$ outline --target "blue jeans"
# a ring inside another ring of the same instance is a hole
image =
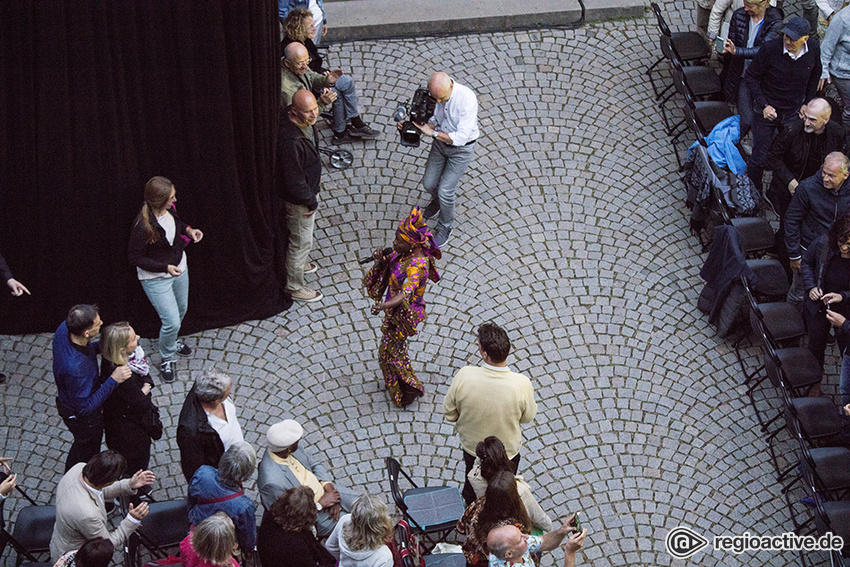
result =
[[[159,351],[163,361],[172,360],[177,350],[177,337],[188,305],[189,278],[187,269],[178,277],[140,280],[145,293],[162,321],[162,325],[159,336]]]
[[[738,92],[738,96],[736,105],[740,120],[740,139],[743,139],[746,134],[751,130],[755,114],[754,112],[752,98],[750,91],[742,77],[741,77]]]
[[[452,146],[435,139],[432,144],[427,161],[424,175],[423,184],[434,200],[438,200],[440,205],[439,220],[434,229],[435,234],[439,231],[446,232],[452,228],[454,216],[454,208],[458,182],[472,160],[474,153],[475,144],[463,146]]]
[[[763,176],[767,161],[770,147],[776,135],[785,122],[794,119],[799,109],[797,109],[789,111],[777,111],[778,117],[773,120],[768,120],[763,117],[763,113],[754,111],[752,130],[752,154],[748,162],[746,172],[760,193],[763,192]]]
[[[353,117],[358,116],[358,102],[353,79],[347,75],[342,75],[335,83],[333,90],[337,95],[337,99],[333,104],[332,108],[333,120],[333,127],[334,132],[341,132],[345,130],[348,121]]]
[[[832,82],[836,89],[844,105],[842,116],[843,125],[847,128],[850,124],[850,79],[844,79],[836,77],[832,77]]]

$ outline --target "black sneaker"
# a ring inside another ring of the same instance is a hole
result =
[[[334,133],[331,139],[331,145],[339,145],[352,143],[358,140],[347,129],[340,134]]]
[[[181,342],[176,342],[177,350],[177,354],[181,356],[187,357],[192,355],[192,349],[185,344]]]
[[[378,139],[380,136],[380,132],[371,128],[368,125],[364,124],[359,128],[352,125],[348,126],[347,130],[352,136],[356,138],[371,139]]]
[[[431,219],[435,217],[439,214],[440,209],[440,205],[438,200],[434,199],[427,205],[423,212],[424,217],[427,219]]]
[[[161,372],[161,376],[164,382],[169,383],[175,382],[176,376],[176,372],[174,360],[162,361],[160,368]]]

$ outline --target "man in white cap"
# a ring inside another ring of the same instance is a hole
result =
[[[300,486],[309,486],[313,491],[318,512],[316,526],[318,537],[328,536],[333,530],[341,512],[349,512],[354,501],[359,494],[345,487],[334,486],[331,482],[331,476],[322,464],[314,459],[311,453],[298,445],[303,435],[303,428],[297,421],[289,419],[270,426],[267,433],[267,449],[260,463],[257,482],[262,503],[266,511],[288,489]]]

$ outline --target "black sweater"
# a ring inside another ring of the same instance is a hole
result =
[[[780,114],[795,111],[815,96],[821,73],[820,52],[819,45],[816,39],[810,38],[807,42],[808,52],[795,61],[783,53],[783,37],[764,43],[745,72],[744,79],[748,85],[753,98],[755,111],[760,114],[765,106],[771,105]]]

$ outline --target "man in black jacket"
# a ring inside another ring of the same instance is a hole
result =
[[[292,104],[284,109],[279,128],[277,154],[277,189],[285,211],[286,226],[289,233],[285,264],[286,272],[286,290],[295,300],[307,302],[319,301],[323,297],[320,292],[306,287],[303,274],[317,272],[317,266],[308,261],[312,246],[315,212],[318,206],[322,166],[318,146],[317,136],[314,125],[318,117],[318,105],[315,97],[308,89],[297,90],[292,99]],[[282,252],[282,240],[278,253]]]
[[[804,19],[796,15],[788,21],[782,31],[784,37],[767,42],[762,46],[745,73],[744,80],[752,96],[755,115],[752,129],[753,149],[748,165],[747,174],[761,191],[763,174],[772,140],[782,126],[803,110],[805,103],[815,96],[821,72],[820,53],[818,41],[809,37],[809,23]]]
[[[783,218],[793,195],[799,182],[817,173],[828,153],[845,151],[846,143],[845,129],[838,123],[830,120],[832,111],[829,103],[824,98],[814,98],[806,105],[802,120],[796,119],[791,120],[786,128],[777,135],[771,146],[768,158],[768,169],[774,173],[768,195],[775,207],[778,215]]]

